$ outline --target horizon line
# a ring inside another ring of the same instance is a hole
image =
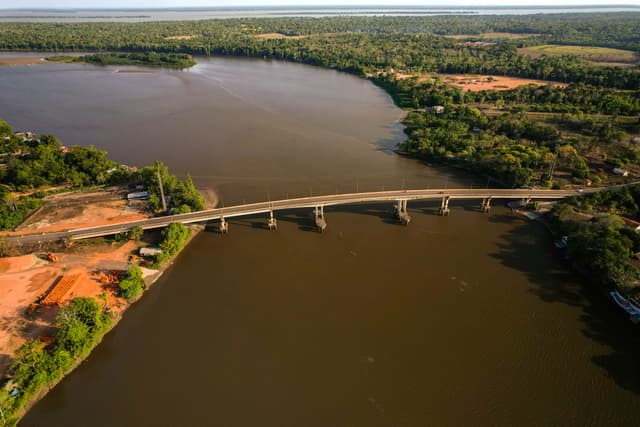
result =
[[[448,5],[444,3],[429,5],[403,4],[394,4],[387,4],[284,4],[262,5],[192,6],[143,7],[31,7],[5,8],[0,6],[0,10],[5,11],[142,11],[165,10],[223,10],[264,9],[290,9],[294,8],[345,9],[349,8],[358,9],[402,9],[406,8],[419,9],[466,9],[470,8],[479,9],[501,9],[514,8],[518,9],[529,8],[543,9],[576,8],[582,9],[587,8],[635,8],[640,9],[640,4],[609,4],[605,3],[597,4],[585,4],[581,5],[571,4],[544,5],[528,4],[494,4],[475,5],[469,4]]]

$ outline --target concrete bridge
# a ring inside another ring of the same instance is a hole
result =
[[[215,220],[220,222],[219,226],[222,233],[228,232],[227,219],[260,214],[268,214],[267,223],[270,229],[278,228],[274,213],[281,210],[310,209],[315,213],[315,222],[318,229],[323,232],[327,225],[323,208],[329,206],[390,202],[394,203],[397,219],[405,225],[411,220],[407,210],[409,201],[437,200],[441,202],[439,211],[441,215],[449,215],[449,201],[454,200],[481,200],[481,211],[489,212],[492,201],[500,199],[521,200],[525,204],[532,200],[555,200],[607,190],[614,190],[625,186],[608,187],[579,190],[503,189],[440,189],[400,190],[315,196],[264,202],[212,209],[183,214],[158,217],[137,221],[58,232],[26,235],[10,238],[11,241],[28,243],[67,239],[83,239],[117,234],[126,232],[136,225],[144,229],[164,228],[172,223],[190,224]]]

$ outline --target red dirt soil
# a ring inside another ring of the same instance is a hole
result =
[[[397,74],[397,79],[406,79],[418,76],[418,81],[433,80],[436,76],[450,85],[475,92],[485,90],[507,90],[530,84],[541,86],[550,85],[559,86],[563,87],[568,85],[563,83],[541,80],[499,76],[482,75],[460,74],[440,74],[436,75],[430,74]]]
[[[129,256],[138,247],[135,242],[131,241],[119,247],[109,245],[93,246],[81,246],[76,250],[72,250],[66,253],[55,253],[60,262],[51,263],[33,255],[0,259],[0,378],[8,366],[10,355],[28,339],[46,335],[52,335],[56,332],[53,327],[57,306],[45,307],[41,305],[32,318],[24,316],[29,306],[46,293],[60,276],[77,276],[74,285],[56,300],[62,305],[76,297],[94,297],[102,304],[106,303],[109,308],[116,313],[121,312],[126,308],[126,301],[117,296],[117,285],[100,281],[101,273],[126,270]],[[144,271],[148,274],[155,271]]]

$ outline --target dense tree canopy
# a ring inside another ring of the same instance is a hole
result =
[[[169,207],[175,208],[175,214],[204,209],[204,200],[189,175],[183,180],[170,173],[167,167],[161,163],[137,170],[118,164],[107,157],[107,152],[91,146],[87,147],[78,146],[66,147],[55,137],[50,135],[32,136],[28,137],[20,134],[14,134],[10,126],[0,119],[0,230],[13,229],[22,222],[27,214],[42,204],[43,192],[36,192],[29,195],[16,195],[16,191],[27,191],[49,186],[64,185],[75,187],[83,187],[110,184],[141,184],[147,188],[151,194],[150,207],[153,212],[161,207],[158,174],[159,169]]]
[[[133,52],[174,52],[205,55],[218,54],[276,58],[328,66],[359,74],[392,68],[419,71],[458,73],[486,73],[555,80],[565,82],[581,82],[601,86],[634,89],[640,88],[640,74],[637,69],[595,66],[575,56],[543,56],[536,58],[518,54],[517,47],[545,43],[564,43],[592,46],[606,46],[640,51],[639,14],[635,13],[604,14],[577,14],[509,16],[362,17],[294,18],[260,19],[255,18],[176,22],[55,24],[7,23],[0,27],[0,50],[38,50],[53,51],[76,50],[113,50]],[[475,35],[488,32],[512,32],[526,36],[515,40],[496,40],[496,44],[478,45],[442,36],[453,34]],[[303,37],[271,38],[257,37],[265,33],[276,33]]]
[[[548,215],[548,219],[559,234],[568,236],[568,257],[582,271],[587,273],[595,282],[608,289],[616,289],[627,295],[640,297],[640,274],[634,255],[640,251],[640,235],[632,228],[626,226],[620,217],[640,218],[640,186],[635,185],[615,191],[605,191],[571,199],[566,203],[555,205]],[[594,215],[591,220],[585,221],[584,215],[575,215],[575,209]]]
[[[28,341],[15,352],[12,363],[9,370],[18,393],[12,396],[5,396],[3,410],[8,422],[12,422],[15,412],[45,385],[57,379],[71,367],[74,361],[92,348],[95,343],[104,333],[111,323],[111,317],[103,311],[97,301],[92,298],[75,298],[67,306],[60,309],[56,323],[58,329],[55,339],[55,344],[46,349],[42,342],[36,339]]]

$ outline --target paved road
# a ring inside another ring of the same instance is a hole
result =
[[[482,199],[490,196],[494,199],[518,199],[529,198],[539,200],[557,200],[562,198],[601,191],[618,189],[624,186],[587,189],[579,192],[575,190],[504,189],[442,189],[402,190],[314,196],[294,199],[289,199],[212,209],[184,214],[151,218],[144,220],[58,232],[25,235],[8,239],[13,242],[29,243],[51,241],[66,239],[82,239],[116,234],[127,231],[136,225],[146,229],[152,229],[165,227],[172,223],[179,222],[185,224],[217,220],[224,216],[225,219],[271,212],[272,211],[311,208],[318,206],[344,205],[377,202],[386,202],[400,200],[420,200],[441,199],[447,195],[452,200],[463,200]]]

